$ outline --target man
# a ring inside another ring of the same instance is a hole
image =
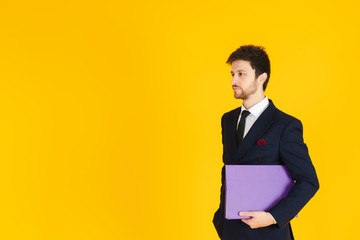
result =
[[[232,86],[235,99],[242,99],[242,106],[224,114],[221,119],[223,151],[222,183],[219,209],[214,214],[213,222],[220,238],[224,240],[287,240],[294,239],[291,228],[290,221],[305,205],[314,195],[319,188],[319,184],[316,173],[308,153],[307,147],[303,140],[303,133],[301,121],[277,109],[273,103],[264,93],[270,77],[270,61],[263,47],[246,45],[240,47],[229,56],[227,63],[231,64]],[[296,183],[285,198],[281,200],[273,207],[267,211],[239,212],[239,216],[249,216],[251,219],[244,219],[228,220],[224,218],[225,192],[225,164],[230,165],[285,165]]]

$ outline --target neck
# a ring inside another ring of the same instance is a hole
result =
[[[246,109],[250,109],[251,107],[255,105],[261,101],[265,98],[265,94],[262,92],[261,94],[253,95],[248,98],[244,100],[242,104],[244,105]]]

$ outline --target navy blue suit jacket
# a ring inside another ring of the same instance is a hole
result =
[[[271,100],[269,100],[269,105],[255,122],[241,143],[237,148],[237,137],[236,133],[237,121],[240,113],[241,107],[238,108],[224,114],[221,120],[222,132],[223,154],[222,182],[219,209],[214,213],[213,223],[220,238],[224,240],[287,240],[294,239],[291,228],[290,221],[305,205],[314,195],[319,188],[319,184],[315,170],[308,153],[307,147],[303,140],[303,134],[302,123],[297,119],[277,109]],[[287,197],[281,200],[273,207],[269,211],[278,223],[270,226],[256,229],[252,229],[240,220],[228,220],[224,218],[224,193],[225,165],[286,165],[292,178],[295,180],[295,184],[289,193]],[[262,146],[257,145],[257,139],[265,139],[267,144]]]

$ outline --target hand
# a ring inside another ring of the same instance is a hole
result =
[[[270,213],[262,211],[255,211],[251,212],[239,212],[239,216],[246,217],[251,217],[251,219],[243,219],[241,220],[252,228],[250,229],[254,229],[268,226],[276,223],[274,219]]]

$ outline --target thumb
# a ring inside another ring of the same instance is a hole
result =
[[[253,213],[251,212],[239,212],[239,216],[244,217],[253,217]]]

